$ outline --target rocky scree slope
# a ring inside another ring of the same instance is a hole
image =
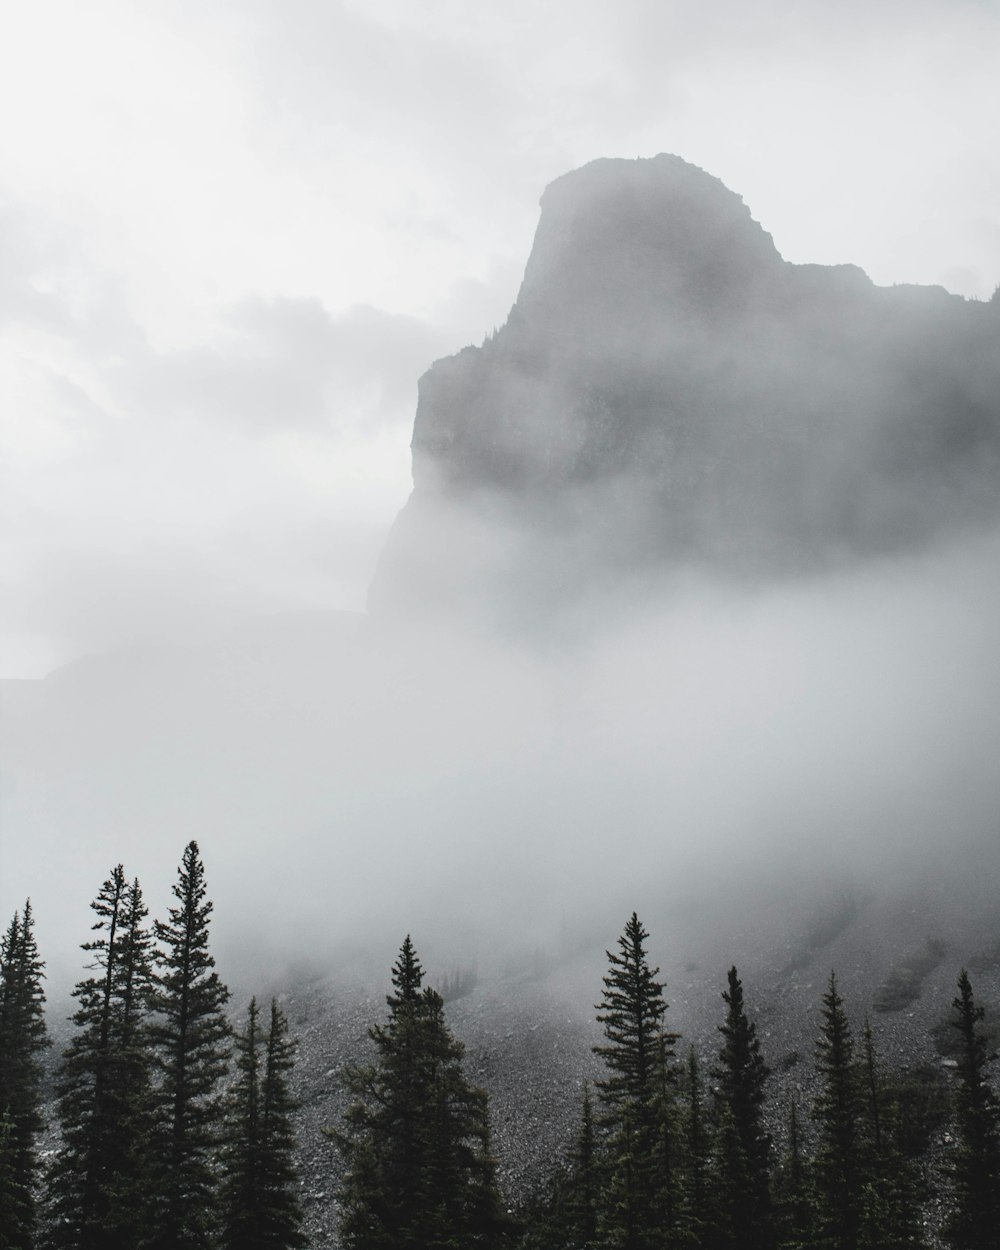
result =
[[[780,1148],[792,1099],[805,1116],[819,1089],[813,1062],[823,995],[831,969],[835,969],[859,1048],[864,1016],[870,1016],[880,1059],[888,1072],[920,1066],[947,1091],[954,1065],[940,1047],[941,1025],[948,1020],[958,968],[971,965],[977,996],[994,1028],[1000,1029],[1000,911],[961,915],[960,901],[929,890],[874,897],[859,891],[825,898],[804,923],[802,914],[785,927],[755,919],[717,939],[664,942],[662,932],[652,926],[648,951],[666,983],[667,1027],[680,1033],[678,1063],[694,1045],[707,1074],[718,1048],[726,972],[735,950],[751,1016],[756,1019],[766,1061],[772,1070],[767,1109],[769,1128]],[[590,1048],[602,1038],[594,1017],[607,961],[599,946],[534,960],[530,966],[498,968],[446,1008],[450,1026],[466,1046],[465,1071],[489,1093],[494,1146],[503,1193],[512,1208],[538,1189],[568,1147],[577,1127],[584,1080],[599,1078],[604,1070]],[[342,1171],[340,1157],[323,1130],[340,1123],[348,1102],[343,1074],[344,1064],[370,1061],[369,1025],[386,1017],[382,989],[335,972],[295,985],[282,1000],[301,1048],[296,1078],[300,1099],[300,1160],[303,1204],[314,1245],[335,1245],[336,1195]],[[890,1010],[878,1010],[881,990],[893,975],[926,948],[930,925],[944,950],[909,1002]],[[948,1126],[937,1128],[933,1151],[941,1153]]]

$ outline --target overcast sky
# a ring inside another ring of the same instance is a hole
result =
[[[506,318],[531,243],[540,192],[552,178],[595,157],[679,153],[739,191],[787,260],[859,264],[878,282],[935,282],[970,297],[988,298],[1000,280],[999,5],[985,0],[772,3],[562,0],[479,3],[457,0],[120,0],[35,0],[4,5],[0,61],[0,591],[5,675],[38,675],[76,655],[138,641],[208,637],[240,613],[360,606],[383,535],[409,490],[408,444],[418,377],[435,357],[476,342]]]

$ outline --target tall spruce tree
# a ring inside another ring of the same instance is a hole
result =
[[[854,1063],[853,1037],[842,998],[838,991],[835,975],[832,971],[822,1002],[822,1023],[816,1046],[816,1066],[821,1082],[820,1092],[814,1104],[813,1117],[819,1133],[815,1175],[823,1244],[834,1250],[857,1250],[861,1223],[862,1189],[865,1178],[861,1154],[863,1141],[860,1130],[862,1103],[858,1071]]]
[[[810,1165],[803,1148],[797,1106],[793,1100],[789,1109],[787,1148],[776,1174],[775,1185],[777,1222],[782,1250],[809,1250],[817,1244],[815,1233],[817,1212]]]
[[[669,1199],[674,1183],[669,1152],[670,1141],[664,1085],[676,1035],[664,1033],[662,1021],[667,1008],[661,983],[656,980],[659,968],[650,968],[645,949],[648,934],[634,912],[618,941],[618,953],[608,951],[609,968],[597,1017],[607,1040],[592,1049],[603,1059],[609,1075],[596,1083],[602,1107],[602,1120],[607,1129],[607,1182],[602,1201],[600,1232],[603,1245],[628,1250],[642,1250],[663,1245],[671,1230],[663,1225],[669,1218]]]
[[[288,1075],[294,1064],[295,1043],[288,1038],[287,1019],[272,999],[268,1029],[262,1030],[255,998],[249,1007],[245,1028],[236,1034],[236,1077],[228,1093],[222,1190],[223,1220],[221,1243],[223,1250],[297,1250],[307,1244],[301,1232],[302,1214],[295,1194],[296,1172],[294,1164],[295,1137],[292,1116],[297,1106],[289,1091]]]
[[[566,1230],[570,1243],[581,1250],[588,1250],[596,1244],[599,1191],[599,1165],[597,1136],[589,1085],[585,1082],[578,1130],[569,1157],[569,1171],[564,1184],[563,1197]]]
[[[872,1146],[876,1154],[881,1152],[885,1143],[884,1118],[882,1105],[884,1101],[874,1038],[869,1017],[866,1014],[862,1035],[862,1053],[861,1070],[863,1097],[867,1113],[866,1117]]]
[[[48,1044],[44,1016],[43,963],[40,958],[34,933],[34,919],[29,899],[21,913],[16,913],[0,943],[0,1124],[4,1143],[0,1152],[0,1198],[6,1209],[6,1217],[0,1227],[0,1250],[33,1250],[36,1232],[35,1187],[38,1169],[36,1139],[41,1126],[41,1056]]]
[[[749,1165],[731,1109],[727,1103],[723,1102],[716,1107],[716,1121],[713,1153],[709,1175],[710,1218],[704,1244],[715,1250],[737,1250],[741,1249],[746,1196],[751,1187]]]
[[[133,1250],[143,1239],[144,1170],[149,1128],[150,1066],[143,1027],[151,979],[151,937],[144,923],[147,915],[138,881],[128,883],[120,863],[103,885],[91,906],[98,917],[92,930],[99,935],[83,945],[97,974],[80,982],[74,992],[79,1005],[73,1019],[76,1029],[63,1058],[58,1084],[58,1116],[64,1141],[48,1177],[49,1245],[77,1250]]]
[[[684,1113],[683,1118],[684,1161],[683,1178],[683,1221],[691,1243],[695,1245],[703,1245],[710,1223],[709,1196],[709,1163],[712,1145],[709,1121],[706,1111],[701,1066],[694,1046],[690,1046],[684,1071],[683,1088]]]
[[[958,1142],[953,1167],[955,1207],[949,1228],[949,1238],[956,1250],[995,1250],[1000,1242],[1000,1106],[989,1081],[988,1066],[991,1058],[981,1022],[985,1014],[983,1007],[976,1004],[967,970],[962,969],[958,979],[958,994],[954,1000],[952,1026],[957,1030],[959,1041],[955,1114]]]
[[[725,1189],[734,1205],[734,1216],[741,1250],[771,1250],[776,1241],[769,1180],[771,1159],[771,1143],[763,1122],[765,1087],[769,1072],[762,1055],[755,1024],[747,1018],[742,985],[734,965],[728,972],[728,988],[721,994],[727,1009],[724,1023],[718,1026],[722,1041],[713,1075],[716,1081],[716,1102],[725,1112],[724,1124],[729,1124],[736,1137],[738,1150],[732,1145],[720,1156],[720,1166],[725,1167],[727,1159],[736,1160],[737,1174],[725,1178]]]
[[[25,1218],[25,1201],[27,1194],[25,1187],[17,1178],[15,1163],[15,1150],[13,1124],[8,1115],[0,1116],[0,1247],[13,1244],[9,1239]]]
[[[185,849],[173,892],[178,904],[169,910],[167,922],[156,921],[154,930],[158,943],[150,1029],[156,1077],[149,1191],[152,1221],[149,1245],[155,1250],[201,1250],[211,1244],[218,1222],[216,1167],[222,1116],[218,1086],[227,1069],[230,1030],[223,1009],[230,995],[214,970],[214,960],[208,949],[209,923],[213,905],[206,897],[205,873],[196,842],[191,841]]]
[[[898,1122],[888,1102],[870,1022],[866,1016],[862,1037],[862,1054],[860,1068],[862,1099],[865,1109],[864,1123],[867,1139],[864,1153],[867,1163],[862,1188],[862,1217],[859,1244],[866,1250],[917,1250],[926,1244],[919,1214],[922,1197],[917,1171],[902,1149],[899,1141]]]
[[[423,970],[408,936],[391,973],[394,992],[387,997],[388,1021],[369,1030],[377,1052],[375,1064],[348,1070],[348,1081],[354,1100],[346,1115],[346,1129],[335,1133],[348,1168],[340,1193],[342,1244],[350,1250],[428,1250],[449,1247],[496,1247],[506,1238],[507,1222],[500,1204],[490,1146],[487,1096],[468,1082],[462,1070],[463,1045],[454,1039],[445,1021],[443,999],[434,989],[422,986]]]
[[[689,1230],[683,1225],[682,1178],[684,1169],[683,1142],[680,1125],[683,1114],[678,1104],[678,1085],[679,1071],[675,1063],[674,1043],[678,1040],[677,1035],[665,1032],[661,1025],[657,1050],[657,1097],[655,1105],[657,1129],[657,1145],[654,1161],[658,1183],[656,1222],[666,1245],[678,1238],[682,1242],[689,1238]]]

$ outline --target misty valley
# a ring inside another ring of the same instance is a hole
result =
[[[86,655],[40,679],[2,682],[3,944],[0,972],[0,1250],[66,1248],[447,1247],[927,1250],[997,1250],[1000,1224],[1000,767],[1000,297],[969,301],[937,287],[877,287],[858,267],[788,263],[737,193],[679,157],[594,161],[549,185],[522,285],[507,320],[478,346],[434,362],[420,380],[413,432],[413,491],[388,534],[364,612],[249,613],[212,635]]]

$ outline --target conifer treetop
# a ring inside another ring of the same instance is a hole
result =
[[[41,1052],[49,1045],[44,1016],[44,963],[40,958],[34,934],[34,919],[29,898],[20,914],[16,912],[0,943],[0,1129],[0,1243],[15,1250],[32,1248],[35,1219],[34,1191],[38,1162],[35,1140],[42,1123],[40,1113]]]
[[[156,953],[157,970],[151,1003],[153,1018],[148,1031],[158,1075],[154,1100],[155,1120],[153,1174],[150,1182],[155,1232],[150,1245],[156,1250],[201,1250],[215,1219],[216,1188],[215,1153],[222,1122],[219,1085],[228,1068],[230,1027],[223,1010],[230,994],[214,970],[215,961],[208,948],[211,902],[207,900],[204,869],[196,842],[190,841],[184,852],[173,892],[178,904],[169,910],[167,922],[156,921],[154,928],[160,947]]]
[[[392,969],[391,980],[396,993],[387,997],[387,1005],[392,1009],[403,1003],[414,1001],[420,991],[424,975],[424,971],[417,956],[411,937],[407,934],[401,947],[397,960]]]
[[[491,1154],[486,1093],[469,1082],[460,1066],[465,1047],[448,1030],[442,996],[431,987],[422,988],[423,971],[408,936],[391,973],[395,993],[388,996],[389,1019],[368,1031],[378,1050],[374,1065],[346,1068],[347,1083],[355,1100],[345,1115],[345,1131],[333,1131],[348,1168],[340,1193],[342,1244],[350,1250],[423,1250],[430,1247],[489,1248],[498,1244],[505,1226]]]
[[[634,911],[618,940],[618,953],[607,951],[610,968],[603,980],[605,988],[596,1019],[603,1027],[608,1044],[595,1046],[593,1051],[602,1058],[613,1075],[607,1080],[597,1082],[604,1102],[621,1098],[645,1100],[651,1089],[657,1060],[665,1048],[676,1039],[674,1034],[663,1034],[661,1025],[668,1006],[663,997],[663,984],[656,979],[660,968],[650,968],[645,949],[648,934]]]
[[[8,1057],[13,1064],[23,1060],[25,1073],[34,1073],[38,1064],[37,1053],[49,1045],[43,1011],[45,964],[40,957],[34,931],[34,917],[29,897],[21,913],[15,912],[7,931],[0,943],[0,1046],[6,1041],[9,1055],[0,1055],[0,1061]],[[14,1094],[14,1087],[20,1078],[12,1076],[10,1092]]]
[[[198,949],[202,965],[214,968],[215,961],[208,949],[208,923],[215,906],[206,897],[205,871],[196,840],[192,840],[185,848],[172,891],[180,906],[168,908],[168,922],[155,921],[156,938],[169,946],[176,945],[185,953]]]
[[[764,1083],[770,1073],[763,1058],[755,1023],[748,1018],[745,1008],[743,986],[734,965],[727,974],[727,988],[721,996],[727,1007],[726,1018],[717,1028],[722,1037],[718,1066],[713,1069],[713,1076],[721,1082],[721,1092],[731,1103],[738,1123],[754,1114],[764,1101]]]
[[[818,1063],[821,1071],[846,1069],[853,1058],[853,1039],[843,999],[838,990],[835,970],[830,972],[827,989],[822,998],[823,1022],[820,1035],[816,1042]]]

